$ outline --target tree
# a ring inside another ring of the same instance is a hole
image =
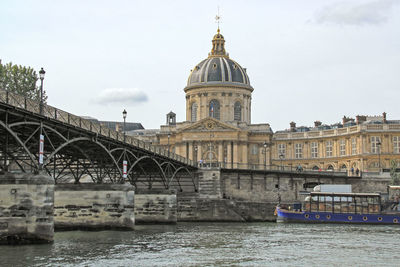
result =
[[[400,175],[396,173],[397,166],[397,162],[395,160],[391,160],[391,166],[390,173],[392,180],[391,184],[394,185],[400,185]]]
[[[29,67],[14,65],[10,62],[10,63],[4,65],[0,63],[0,89],[6,90],[10,92],[18,94],[37,101],[40,101],[40,86],[36,85],[39,78],[35,70]],[[46,103],[47,97],[45,91],[43,91],[43,99]]]

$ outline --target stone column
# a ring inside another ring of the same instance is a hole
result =
[[[40,175],[28,174],[18,174],[4,173],[0,175],[0,244],[13,245],[26,244],[47,243],[53,242],[54,234],[53,208],[54,206],[54,180],[49,176],[41,174]]]
[[[120,230],[132,230],[134,227],[134,195],[133,186],[126,184],[102,184],[86,183],[84,184],[57,184],[55,188],[54,223],[56,229],[67,230],[84,230],[88,229],[95,230],[111,229]]]
[[[193,148],[193,144],[194,143],[190,142],[188,148],[188,152],[189,158],[190,160],[194,160],[193,153],[194,149]]]
[[[233,168],[238,168],[238,163],[239,159],[238,154],[238,143],[236,142],[234,142],[233,149]]]
[[[204,160],[202,157],[202,144],[201,142],[197,144],[198,148],[197,153],[197,161],[199,162],[201,160],[205,161]]]
[[[221,166],[225,165],[223,164],[224,162],[223,151],[224,153],[223,146],[223,142],[219,142],[218,145],[218,162],[220,163],[220,167]]]
[[[248,147],[247,143],[245,143],[241,145],[242,161],[242,168],[247,168],[245,169],[249,168],[248,163]]]
[[[227,142],[227,159],[226,164],[227,166],[225,167],[230,168],[232,167],[232,155],[231,142],[229,142],[231,141]]]

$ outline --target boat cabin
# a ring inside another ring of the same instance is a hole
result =
[[[309,196],[306,197],[304,205],[304,211],[315,212],[345,213],[372,214],[377,214],[381,212],[381,195],[377,193],[340,193],[318,192],[310,192]]]

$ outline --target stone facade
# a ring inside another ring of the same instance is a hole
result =
[[[136,192],[135,197],[135,220],[136,224],[151,224],[158,223],[169,224],[173,224],[177,223],[177,200],[175,191],[170,191],[142,190]]]
[[[44,175],[24,174],[15,174],[7,173],[0,175],[0,244],[21,244],[48,243],[53,241],[54,232],[53,215],[54,187],[54,180],[50,177]]]
[[[393,161],[400,168],[400,121],[392,121],[386,120],[386,114],[381,117],[375,117],[365,121],[359,121],[354,125],[341,124],[339,128],[334,128],[330,125],[328,129],[321,129],[317,126],[308,129],[304,132],[300,131],[299,127],[294,127],[290,130],[277,132],[273,136],[273,141],[271,163],[276,166],[284,165],[286,169],[300,165],[306,169],[343,171],[351,175],[356,175],[357,168],[362,173],[376,173],[380,172],[384,169],[389,170]]]
[[[134,194],[133,187],[129,185],[111,184],[91,184],[60,184],[56,185],[55,193],[54,216],[54,220],[55,228],[59,230],[101,230],[105,229],[126,230],[134,229],[135,220],[134,217]]]

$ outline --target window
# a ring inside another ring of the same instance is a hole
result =
[[[257,155],[258,153],[258,145],[254,144],[253,146],[252,144],[251,151],[252,156],[253,155]]]
[[[197,120],[197,103],[193,103],[191,109],[191,121],[194,122]]]
[[[376,153],[380,153],[379,152],[380,147],[379,147],[381,144],[380,137],[376,136],[371,136],[371,153],[378,154]]]
[[[209,116],[211,117],[219,120],[220,118],[220,105],[218,100],[213,99],[213,100],[210,101],[209,108]]]
[[[346,140],[342,139],[341,141],[340,139],[340,156],[345,156],[346,154]]]
[[[357,142],[356,138],[352,138],[352,142],[351,140],[352,144],[352,155],[358,154],[357,153]]]
[[[235,101],[234,108],[234,120],[237,121],[241,121],[241,104],[238,100],[236,103]]]
[[[301,154],[303,153],[302,149],[302,145],[301,143],[297,143],[296,145],[295,143],[295,158],[297,159],[301,159],[303,155]]]
[[[311,157],[313,158],[317,158],[318,156],[318,143],[316,142],[312,142],[311,145]]]
[[[331,141],[326,141],[326,157],[332,157],[333,155],[333,142]]]
[[[400,153],[400,136],[394,136],[393,139],[393,153]]]
[[[286,156],[286,145],[284,144],[278,144],[278,158],[280,158],[284,159]]]

